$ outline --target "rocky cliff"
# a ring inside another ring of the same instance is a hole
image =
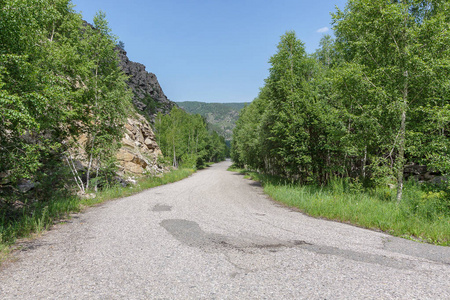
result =
[[[158,158],[163,155],[156,141],[156,138],[148,121],[142,115],[136,114],[127,118],[127,122],[124,125],[125,132],[121,140],[121,148],[117,151],[116,155],[118,170],[117,174],[121,180],[126,180],[131,176],[147,174],[152,175],[157,175],[167,170],[158,162]],[[89,162],[89,158],[85,150],[88,138],[85,134],[81,134],[74,142],[68,152],[74,171],[80,175],[86,182],[86,173],[88,169]],[[95,169],[95,162],[93,162],[93,169]],[[92,171],[91,177],[95,176],[93,171]]]
[[[138,111],[143,115],[151,122],[153,122],[155,117],[158,112],[167,113],[171,110],[175,103],[169,100],[164,93],[159,83],[155,74],[147,72],[144,65],[142,64],[130,61],[127,56],[127,52],[121,49],[118,49],[118,55],[121,61],[120,65],[125,74],[129,76],[128,84],[132,90],[134,94],[133,102]]]
[[[147,120],[139,114],[136,117],[128,119],[125,125],[125,133],[121,141],[122,145],[117,154],[116,157],[119,163],[119,175],[132,174],[138,175],[145,173],[149,173],[153,175],[163,172],[163,167],[158,164],[158,156],[163,155],[155,139],[155,136]]]

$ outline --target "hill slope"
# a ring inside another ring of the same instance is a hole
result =
[[[244,108],[247,103],[209,103],[193,101],[186,101],[184,102],[176,102],[176,104],[187,112],[193,114],[199,114],[206,118],[207,122],[211,124],[211,128],[216,131],[221,135],[225,137],[226,141],[230,141],[232,137],[232,132],[235,126],[235,124],[239,116],[239,111]]]

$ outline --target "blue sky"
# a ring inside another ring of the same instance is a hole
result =
[[[314,52],[323,34],[332,34],[330,12],[334,12],[336,6],[344,10],[346,0],[318,0],[312,1],[290,0],[132,0],[125,1],[107,0],[72,0],[76,11],[81,12],[85,20],[92,23],[93,17],[98,10],[104,11],[113,33],[123,41],[130,60],[144,64],[147,71],[155,73],[166,96],[173,101],[232,102],[250,102],[255,98],[268,75],[268,60],[274,54],[281,35],[290,30],[294,30],[298,38],[304,42],[308,53]]]

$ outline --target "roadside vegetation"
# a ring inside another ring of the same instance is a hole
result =
[[[374,230],[380,230],[392,235],[422,242],[432,243],[437,245],[450,246],[450,209],[441,198],[442,190],[431,185],[421,186],[412,181],[408,181],[405,186],[405,194],[403,200],[399,206],[395,201],[396,191],[389,188],[365,189],[358,183],[345,179],[333,179],[326,187],[312,184],[306,185],[288,181],[284,178],[249,171],[232,166],[229,171],[245,174],[246,178],[258,181],[262,184],[265,193],[273,199],[291,207],[295,207],[308,215],[351,224]]]
[[[291,31],[282,36],[276,53],[270,59],[270,73],[258,97],[248,106],[242,110],[233,135],[231,156],[236,166],[261,173],[255,177],[262,179],[269,194],[291,205],[295,205],[312,214],[354,223],[369,228],[378,228],[399,235],[412,236],[439,244],[448,244],[450,225],[450,193],[448,176],[450,172],[450,48],[450,2],[437,0],[427,1],[416,0],[390,1],[349,0],[345,9],[332,13],[335,39],[327,35],[322,38],[319,49],[313,54],[307,54],[303,42]],[[407,167],[420,166],[435,174],[434,183],[419,182],[419,174],[406,174]],[[282,184],[275,184],[272,178],[281,178]]]

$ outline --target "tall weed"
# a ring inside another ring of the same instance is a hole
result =
[[[307,185],[302,185],[286,182],[281,178],[240,170],[251,178],[261,182],[265,192],[275,200],[297,208],[312,216],[321,217],[343,222],[347,222],[370,229],[379,229],[393,235],[432,243],[440,245],[450,245],[450,205],[448,189],[440,187],[431,187],[411,182],[405,183],[403,200],[399,205],[395,200],[395,189],[391,189],[388,185],[365,189],[359,181],[355,180],[335,178],[327,186]]]

